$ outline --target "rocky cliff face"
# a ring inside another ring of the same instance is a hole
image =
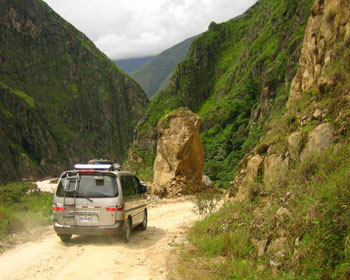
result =
[[[336,74],[330,75],[330,68],[332,64],[339,59],[343,50],[350,42],[350,26],[349,19],[350,13],[348,1],[325,0],[327,1],[315,1],[312,10],[312,15],[309,20],[306,30],[303,45],[301,57],[299,61],[300,66],[292,84],[292,88],[287,105],[291,107],[297,103],[303,93],[312,90],[318,90],[322,95],[335,89],[337,82]]]
[[[181,108],[168,115],[159,122],[157,129],[158,134],[157,149],[157,154],[154,165],[154,188],[161,191],[160,195],[175,196],[180,193],[190,193],[197,192],[204,189],[204,185],[202,182],[204,158],[204,153],[199,131],[199,117],[186,108]]]
[[[143,113],[148,102],[143,90],[131,79],[123,74],[103,53],[99,51],[89,39],[60,17],[43,2],[38,0],[22,1],[0,1],[0,35],[1,39],[0,52],[0,86],[3,93],[0,112],[1,118],[1,149],[7,152],[3,155],[10,164],[5,166],[0,181],[51,171],[56,171],[64,166],[69,166],[73,162],[86,160],[92,157],[106,157],[121,161],[131,141],[133,129]],[[28,165],[37,172],[21,172]],[[28,159],[22,165],[23,158]]]
[[[348,80],[350,69],[349,65],[350,49],[349,31],[350,21],[350,1],[315,0],[306,30],[298,70],[292,84],[286,110],[279,116],[270,120],[265,126],[266,132],[252,152],[248,153],[241,162],[231,189],[233,203],[243,208],[249,205],[248,220],[243,230],[250,233],[250,238],[247,242],[255,247],[254,259],[265,260],[265,265],[259,267],[261,271],[270,271],[283,277],[288,274],[296,278],[309,276],[319,279],[348,279],[350,274],[348,267],[344,269],[348,263],[347,255],[342,252],[348,250],[348,243],[350,223],[344,221],[349,213],[347,207],[349,196],[348,188],[349,164],[350,84]],[[247,215],[247,212],[236,209],[236,215]],[[318,261],[317,268],[314,261],[316,257]]]
[[[243,158],[237,167],[228,198],[229,202],[215,214],[195,226],[189,239],[192,243],[188,252],[199,257],[211,253],[213,257],[206,258],[205,268],[197,257],[182,261],[181,271],[189,271],[189,278],[198,278],[205,274],[207,278],[264,279],[350,279],[349,253],[350,249],[350,190],[349,185],[350,171],[350,81],[350,44],[349,40],[350,0],[316,0],[313,4],[305,33],[298,67],[290,89],[286,108],[269,115],[262,128],[263,132],[258,142]],[[270,89],[264,88],[259,99],[259,105],[267,104]],[[263,110],[256,115],[255,107],[252,111],[252,119],[267,111]]]
[[[276,121],[272,121],[273,124],[267,126],[268,130],[265,137],[261,139],[262,145],[257,147],[251,155],[247,155],[243,163],[244,168],[236,179],[236,186],[239,185],[238,199],[247,198],[247,186],[258,177],[257,169],[260,168],[260,173],[264,175],[263,182],[267,188],[271,188],[272,182],[277,183],[279,174],[289,168],[290,161],[297,162],[305,160],[314,154],[329,151],[333,144],[340,141],[347,133],[348,129],[350,97],[349,92],[349,84],[347,80],[348,70],[346,62],[349,56],[350,32],[350,22],[349,18],[350,8],[348,1],[332,1],[315,1],[306,29],[298,70],[292,84],[287,106],[287,110],[283,113],[283,117],[278,120],[281,130],[275,127]],[[280,138],[286,135],[288,141],[282,144]],[[284,123],[280,120],[288,121],[293,123]],[[256,156],[261,159],[257,163]],[[251,169],[252,164],[257,168]]]
[[[0,85],[0,121],[1,125],[0,132],[0,139],[1,143],[0,148],[1,159],[0,164],[0,178],[7,181],[14,180],[19,177],[30,179],[46,174],[38,169],[34,162],[33,158],[40,162],[44,159],[40,155],[45,153],[48,157],[57,155],[57,146],[53,138],[47,130],[42,129],[47,125],[39,110],[34,110],[32,103],[28,103],[22,98]]]

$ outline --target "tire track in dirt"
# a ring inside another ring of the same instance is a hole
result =
[[[62,243],[55,233],[52,227],[47,236],[18,246],[0,255],[0,279],[8,280],[37,279],[60,280],[83,279],[102,279],[155,280],[166,279],[167,274],[166,267],[167,260],[171,255],[172,246],[185,241],[184,230],[199,218],[192,212],[193,204],[190,200],[176,201],[165,201],[155,205],[149,205],[149,219],[147,231],[133,230],[130,243],[125,244],[121,237],[83,236],[74,236],[71,242],[67,244]]]

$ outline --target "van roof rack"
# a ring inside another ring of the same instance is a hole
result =
[[[92,160],[87,163],[89,164],[75,164],[74,167],[75,170],[97,170],[116,171],[120,171],[121,169],[121,168],[120,164],[105,160]]]
[[[111,164],[75,164],[74,167],[77,170],[83,170],[81,169],[88,170],[110,170],[112,166]]]
[[[112,164],[110,165],[114,164],[114,162],[110,160],[106,159],[91,159],[93,160],[89,160],[88,163],[89,164]]]

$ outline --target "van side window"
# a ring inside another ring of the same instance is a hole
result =
[[[142,193],[141,188],[141,184],[138,178],[134,176],[131,178],[133,178],[136,189],[137,194],[138,194]]]
[[[129,196],[134,195],[136,194],[135,185],[133,178],[130,176],[121,176],[120,178],[123,191],[123,195],[125,196]]]

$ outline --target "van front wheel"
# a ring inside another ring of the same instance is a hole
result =
[[[124,238],[124,240],[127,244],[130,240],[131,232],[131,221],[129,217],[126,222],[125,220],[125,228],[123,236]]]

